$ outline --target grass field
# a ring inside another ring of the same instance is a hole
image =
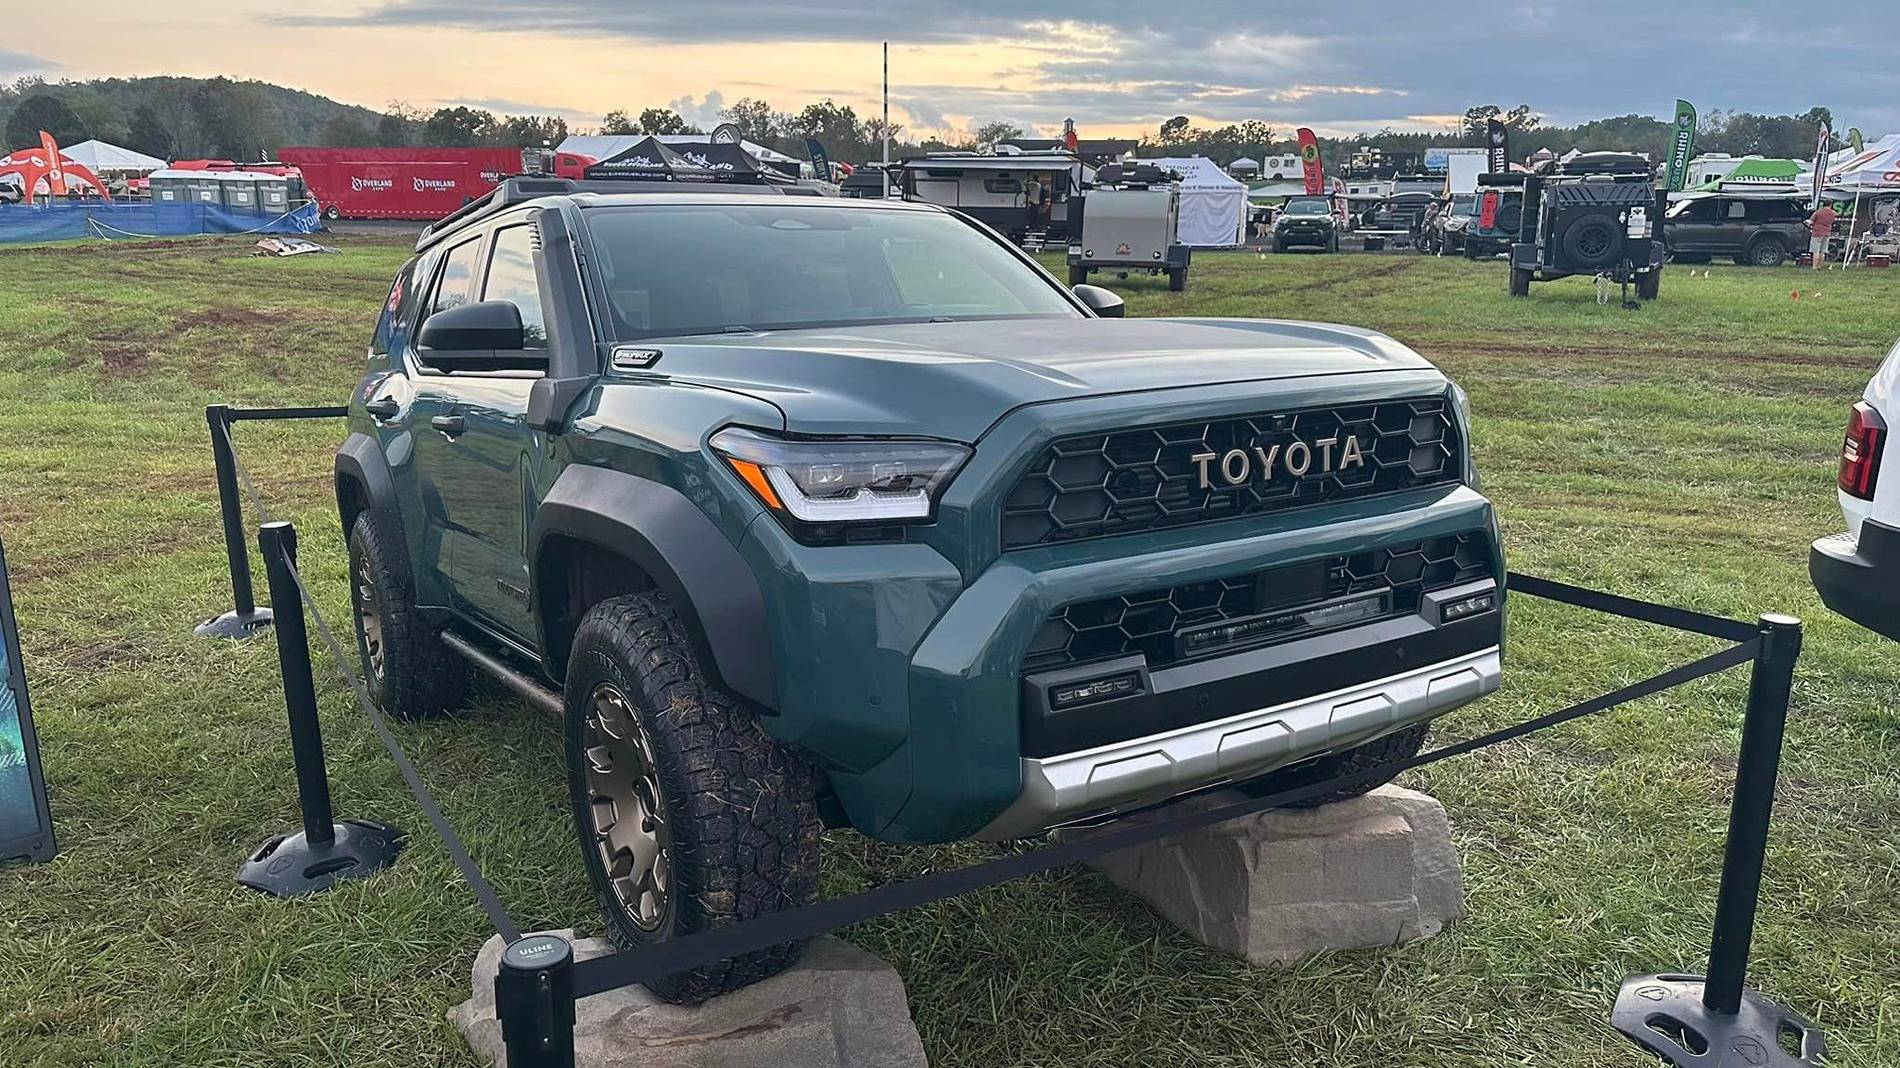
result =
[[[468,966],[486,932],[479,912],[324,657],[317,661],[338,810],[410,828],[413,845],[393,871],[308,901],[270,902],[232,884],[239,859],[296,812],[272,642],[215,643],[191,637],[191,624],[229,606],[202,408],[207,402],[336,403],[355,380],[372,316],[404,249],[346,237],[344,255],[252,260],[243,241],[0,251],[0,533],[11,559],[62,855],[50,865],[0,871],[0,1062],[37,1065],[471,1064],[443,1013],[467,994]],[[1831,486],[1845,410],[1900,329],[1900,275],[1726,268],[1666,275],[1662,301],[1635,313],[1596,304],[1586,279],[1537,287],[1529,300],[1506,299],[1502,266],[1416,256],[1203,256],[1184,295],[1144,278],[1126,283],[1132,313],[1308,317],[1382,328],[1441,363],[1472,395],[1476,452],[1517,569],[1743,618],[1782,609],[1807,621],[1752,982],[1820,1020],[1844,1068],[1900,1065],[1900,650],[1825,612],[1806,583],[1806,543],[1842,525]],[[1041,877],[855,927],[846,933],[900,970],[933,1062],[942,1065],[1589,1066],[1646,1064],[1604,1022],[1616,984],[1628,973],[1702,966],[1746,679],[1732,672],[1561,730],[1436,766],[1414,779],[1448,805],[1466,866],[1470,916],[1440,937],[1397,950],[1335,954],[1284,970],[1256,970],[1203,950],[1086,870]],[[557,726],[492,693],[459,719],[401,730],[403,740],[524,927],[594,926],[567,828]],[[1440,739],[1472,734],[1580,699],[1713,649],[1714,642],[1518,599],[1505,690],[1443,722]],[[242,426],[238,447],[276,511],[298,522],[325,609],[342,619],[342,551],[328,488],[335,425]],[[827,893],[984,857],[982,848],[900,851],[835,833],[827,857]]]

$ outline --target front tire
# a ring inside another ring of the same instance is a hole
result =
[[[1358,797],[1391,782],[1399,772],[1399,765],[1417,755],[1429,734],[1430,723],[1420,723],[1389,734],[1340,753],[1336,753],[1239,785],[1241,792],[1257,797],[1319,783],[1340,777],[1379,769],[1379,773],[1367,780],[1287,804],[1291,808],[1314,808]]]
[[[470,666],[439,640],[438,633],[422,619],[415,605],[413,592],[396,567],[397,557],[386,533],[366,510],[353,521],[348,538],[351,605],[363,678],[373,700],[385,713],[407,721],[427,719],[459,707],[468,692]]]
[[[708,680],[691,648],[683,623],[663,596],[645,593],[609,599],[588,610],[576,630],[566,678],[567,757],[573,818],[587,871],[611,939],[622,950],[673,939],[810,903],[818,890],[820,828],[811,766],[773,741],[760,726],[755,708]],[[676,1003],[695,1003],[775,975],[796,961],[803,943],[784,944],[645,984],[657,997]]]

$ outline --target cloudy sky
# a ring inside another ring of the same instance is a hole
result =
[[[880,41],[890,40],[893,118],[913,129],[965,128],[996,118],[1050,131],[1072,116],[1087,136],[1146,131],[1176,113],[1210,124],[1260,118],[1282,129],[1306,123],[1325,133],[1442,126],[1474,103],[1527,104],[1560,124],[1631,112],[1666,115],[1679,94],[1709,108],[1797,114],[1819,103],[1870,135],[1900,130],[1900,10],[1892,0],[1833,0],[1826,4],[1570,0],[1566,2],[1165,0],[808,0],[521,0],[492,6],[460,0],[349,0],[318,4],[253,0],[106,0],[102,3],[14,5],[0,25],[0,78],[28,72],[70,78],[143,74],[227,75],[259,78],[378,108],[398,99],[422,107],[464,103],[506,111],[562,114],[585,125],[611,110],[667,105],[704,124],[725,104],[751,95],[786,111],[827,96],[869,112],[878,107]]]

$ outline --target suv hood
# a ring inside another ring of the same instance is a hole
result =
[[[1134,319],[1047,319],[911,324],[769,332],[643,341],[665,354],[655,370],[674,379],[743,392],[775,404],[785,415],[785,430],[801,433],[919,435],[974,442],[1003,415],[1020,406],[1109,394],[1320,376],[1432,368],[1419,354],[1380,333],[1348,327],[1271,319]]]

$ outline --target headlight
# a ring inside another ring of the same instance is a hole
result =
[[[930,518],[938,496],[971,452],[967,446],[941,441],[856,438],[779,438],[740,428],[728,428],[713,435],[709,443],[769,510],[802,523],[815,524],[917,520]]]

